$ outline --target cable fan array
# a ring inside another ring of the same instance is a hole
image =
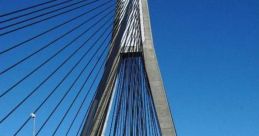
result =
[[[141,54],[126,54],[128,55],[123,55],[121,64],[117,80],[117,83],[115,91],[114,100],[111,112],[108,123],[106,130],[106,133],[112,136],[115,135],[140,136],[140,135],[145,136],[157,136],[161,135],[160,128],[158,122],[154,105],[152,98],[152,96],[148,82],[147,75],[145,72],[144,62]]]
[[[110,102],[110,106],[109,115],[106,120],[106,124],[104,134],[111,136],[117,135],[120,136],[160,136],[161,132],[153,101],[153,100],[145,67],[143,55],[143,48],[141,30],[140,7],[139,0],[133,0],[131,1],[126,1],[129,6],[131,6],[130,12],[128,14],[128,24],[126,25],[124,34],[121,43],[122,47],[120,55],[121,57],[120,63],[114,89],[112,102]]]
[[[145,62],[143,56],[143,49],[141,25],[140,4],[140,0],[49,0],[42,3],[38,3],[30,6],[9,12],[0,13],[0,119],[0,135],[26,135],[30,134],[33,127],[36,136],[43,135],[60,135],[73,136],[81,135],[86,126],[90,124],[89,131],[92,131],[91,125],[98,128],[98,134],[119,136],[123,135],[136,136],[157,136],[161,135],[160,129],[145,67]],[[102,97],[106,97],[109,101],[101,117],[99,124],[95,124],[96,119],[89,119],[89,117],[95,117],[100,109],[96,110],[93,103],[100,94]],[[102,80],[108,70],[115,71],[115,81],[110,86],[114,85],[110,93],[103,93],[104,90],[98,90],[101,85],[107,85]],[[117,55],[115,62],[119,62],[114,69],[106,70],[111,67],[110,59]],[[32,114],[36,126],[32,126],[32,123]]]
[[[115,0],[51,0],[24,8],[5,13],[0,13],[0,38],[1,42],[0,55],[0,135],[26,135],[31,134],[31,122],[30,113],[36,114],[36,135],[80,135],[84,119],[88,112],[88,108],[95,94],[102,75],[112,37],[113,29],[118,26],[114,24],[115,12],[117,8]]]

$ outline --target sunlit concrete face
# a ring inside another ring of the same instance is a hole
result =
[[[141,2],[141,9],[142,13],[141,14],[142,18],[141,22],[143,34],[143,48],[145,64],[146,69],[150,85],[151,91],[153,98],[158,118],[161,129],[162,135],[165,136],[176,136],[176,133],[169,107],[166,96],[161,76],[154,49],[152,35],[150,21],[147,0],[140,0]]]

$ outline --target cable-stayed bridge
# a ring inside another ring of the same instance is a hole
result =
[[[24,135],[47,136],[51,135],[66,136],[96,136],[101,135],[122,136],[176,136],[176,133],[163,85],[153,45],[147,0],[46,0],[44,1],[32,1],[25,4],[21,2],[3,4],[6,8],[0,12],[0,112],[0,136]]]

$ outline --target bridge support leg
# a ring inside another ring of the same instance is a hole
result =
[[[141,25],[143,32],[143,47],[145,66],[148,77],[152,95],[153,97],[154,103],[158,118],[159,123],[161,130],[163,136],[176,136],[176,133],[173,121],[168,103],[165,92],[157,60],[153,44],[152,34],[151,29],[149,13],[147,0],[141,0],[142,10],[142,27]]]

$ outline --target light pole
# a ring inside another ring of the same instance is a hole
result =
[[[33,126],[32,130],[33,128],[32,132],[32,136],[35,136],[35,131],[36,133],[35,128],[36,128],[35,125],[36,121],[35,123],[36,117],[37,116],[33,113],[31,113],[30,116],[32,118],[33,122]]]

